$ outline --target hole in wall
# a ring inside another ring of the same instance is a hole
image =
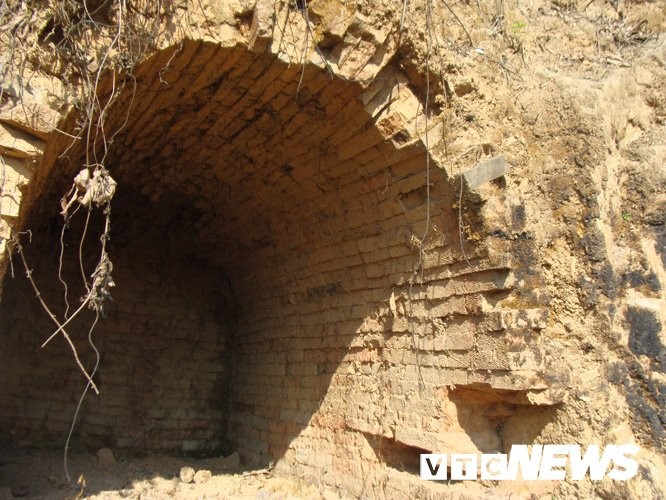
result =
[[[340,364],[366,319],[387,304],[394,284],[408,282],[416,256],[403,235],[424,232],[426,209],[424,202],[403,204],[399,199],[423,182],[423,148],[409,144],[401,151],[378,130],[359,97],[363,90],[358,84],[333,79],[322,69],[307,67],[296,99],[301,69],[286,65],[272,56],[188,41],[175,56],[166,50],[137,68],[137,94],[124,96],[108,118],[109,128],[124,122],[130,101],[135,102],[124,130],[116,135],[106,166],[118,183],[108,250],[114,263],[115,289],[104,320],[95,328],[94,340],[102,355],[98,378],[103,388],[100,396],[86,397],[72,447],[90,449],[107,446],[143,453],[154,451],[206,455],[238,449],[248,462],[265,462],[283,456],[320,408]],[[38,345],[53,330],[26,281],[7,277],[0,320],[11,327],[2,354],[8,389],[1,402],[2,441],[15,444],[61,447],[83,384],[64,341],[58,338],[42,352]],[[48,171],[41,170],[26,198],[31,208],[24,222],[34,233],[26,250],[42,294],[59,311],[65,310],[64,287],[57,277],[62,223],[52,212],[85,158],[84,150],[65,139],[50,145],[49,159],[70,148]],[[65,233],[62,278],[68,284],[69,307],[76,307],[83,290],[79,276],[93,272],[103,220],[93,214],[82,246],[83,209]],[[448,193],[443,183],[432,189],[431,226],[456,235],[454,222],[444,215]],[[68,326],[87,367],[95,361],[87,339],[91,317],[88,312]],[[159,68],[169,63],[170,86],[161,85]],[[387,189],[391,168],[401,171],[401,179]],[[75,127],[75,115],[62,128]]]
[[[506,388],[511,355],[501,320],[484,317],[484,308],[493,308],[512,292],[507,288],[508,265],[478,250],[471,241],[462,256],[457,216],[458,184],[452,190],[433,160],[429,201],[424,190],[425,150],[392,109],[393,98],[405,90],[404,77],[377,80],[387,88],[366,89],[313,66],[288,66],[271,55],[189,41],[177,51],[165,50],[137,68],[137,94],[122,96],[107,122],[111,129],[129,117],[107,157],[107,167],[118,183],[109,248],[117,285],[105,319],[95,330],[95,340],[102,353],[101,396],[86,398],[73,445],[90,450],[107,445],[135,453],[174,453],[204,456],[239,450],[246,462],[266,464],[279,458],[301,467],[325,469],[335,460],[346,464],[358,462],[357,437],[385,435],[382,425],[412,432],[408,438],[385,443],[394,464],[413,468],[415,452],[435,444],[443,450],[462,436],[468,449],[499,448],[507,419],[502,412],[487,415],[492,425],[473,426],[476,401],[451,402],[447,386],[465,387],[487,379],[490,393],[502,394],[492,383]],[[83,383],[61,338],[42,352],[37,346],[52,330],[25,280],[7,278],[0,319],[10,326],[0,359],[7,390],[0,398],[0,439],[11,445],[61,446]],[[31,209],[23,227],[33,229],[33,242],[27,248],[36,279],[50,303],[63,310],[63,286],[57,279],[61,223],[52,213],[86,156],[77,145],[39,170],[25,201]],[[79,217],[66,234],[64,278],[74,284],[82,272],[77,262],[84,221]],[[86,276],[93,270],[101,221],[93,217],[82,253]],[[87,366],[94,361],[87,343],[90,315],[70,327]],[[47,158],[54,158],[71,145],[67,138],[51,143]],[[380,379],[391,383],[388,399],[376,390]],[[83,289],[70,286],[70,302],[75,305]],[[62,128],[73,132],[77,117],[72,115]],[[473,208],[465,209],[466,223],[479,217]],[[429,237],[421,242],[430,206]],[[429,382],[422,394],[419,377]],[[170,85],[162,82],[167,65]]]
[[[61,25],[56,23],[56,19],[50,18],[46,23],[40,32],[38,36],[38,40],[40,44],[48,44],[50,43],[56,46],[61,43],[64,39],[64,31]]]

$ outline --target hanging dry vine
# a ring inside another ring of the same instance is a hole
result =
[[[164,8],[161,1],[108,0],[103,2],[88,0],[65,0],[57,3],[44,0],[3,0],[0,4],[1,44],[8,49],[0,58],[0,101],[9,98],[22,103],[22,92],[26,85],[24,75],[27,66],[58,77],[64,82],[78,82],[70,87],[80,90],[73,104],[80,117],[73,134],[61,132],[72,140],[64,155],[80,140],[83,144],[85,159],[69,190],[61,200],[62,229],[60,237],[58,280],[64,290],[64,311],[60,314],[46,302],[35,281],[24,248],[33,239],[30,230],[13,235],[9,245],[13,276],[12,253],[17,255],[40,304],[56,327],[41,345],[45,348],[54,338],[61,336],[70,348],[75,363],[87,381],[73,416],[64,451],[64,466],[66,478],[71,481],[67,463],[68,449],[82,403],[89,389],[99,395],[99,389],[94,380],[101,355],[93,340],[93,333],[100,316],[105,317],[105,305],[111,296],[113,266],[107,248],[111,227],[111,203],[117,186],[105,164],[108,153],[115,137],[128,122],[136,89],[133,67],[155,46],[165,20],[173,13]],[[85,291],[77,308],[71,313],[69,291],[74,288],[63,278],[64,237],[75,217],[84,217],[84,222],[78,245],[78,266]],[[94,318],[89,325],[87,339],[94,356],[93,366],[89,369],[84,366],[73,338],[68,331],[74,321],[85,310],[93,311]],[[97,211],[103,215],[98,259],[92,271],[87,270],[83,258],[83,248],[90,234],[91,215]],[[129,85],[130,99],[123,124],[109,131],[106,124],[111,110]],[[31,47],[31,50],[15,50],[19,47]],[[41,26],[39,33],[34,30],[34,26]]]
[[[423,286],[424,280],[425,246],[431,227],[430,197],[431,185],[430,127],[431,109],[431,72],[434,67],[438,83],[443,92],[443,96],[436,96],[434,104],[445,105],[449,103],[448,87],[441,70],[444,66],[443,53],[435,23],[436,12],[432,0],[424,0],[423,9],[425,13],[425,39],[426,47],[424,64],[425,68],[425,95],[423,107],[425,126],[424,134],[425,162],[426,212],[425,228],[421,237],[411,235],[410,246],[416,249],[418,253],[418,259],[413,268],[408,285],[408,327],[411,337],[416,360],[419,382],[419,391],[425,387],[419,359],[419,351],[413,319],[413,285]],[[464,247],[464,230],[462,220],[462,210],[463,176],[459,173],[461,183],[458,201],[458,225],[461,254],[467,265],[471,265]],[[460,26],[464,32],[469,43],[473,47],[474,43],[470,34],[463,22],[447,2],[443,0],[442,4]],[[404,31],[409,4],[408,0],[403,0],[400,22],[400,31]],[[442,136],[445,153],[448,157],[447,138]],[[442,115],[443,129],[449,128],[444,114]],[[445,18],[440,11],[438,18]]]

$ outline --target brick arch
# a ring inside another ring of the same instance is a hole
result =
[[[426,197],[424,125],[419,103],[401,73],[387,66],[371,82],[359,83],[331,74],[321,64],[289,65],[271,52],[253,53],[245,47],[190,40],[157,53],[136,69],[137,85],[121,99],[107,122],[110,130],[130,117],[114,140],[106,164],[119,183],[110,251],[115,262],[118,290],[107,321],[99,327],[102,337],[101,397],[87,402],[78,433],[81,445],[104,444],[122,448],[209,453],[235,447],[247,461],[280,460],[281,467],[324,473],[326,480],[354,492],[363,488],[360,467],[369,467],[380,476],[382,467],[408,468],[418,450],[498,451],[503,447],[500,424],[533,404],[545,388],[538,342],[545,311],[534,303],[512,310],[498,306],[514,289],[510,242],[487,245],[482,238],[493,224],[484,218],[482,193],[468,189],[494,177],[483,170],[468,174],[464,200],[474,209],[481,241],[461,251],[458,215],[459,179],[452,181],[432,155],[430,197]],[[49,353],[20,349],[45,325],[30,317],[37,305],[11,298],[28,296],[28,285],[10,282],[0,315],[13,326],[7,348],[12,387],[1,420],[10,440],[58,439],[68,422],[68,406],[80,385],[64,347]],[[36,227],[34,256],[43,271],[53,265],[54,238],[46,200],[57,200],[81,163],[84,154],[75,145],[57,159],[70,140],[52,140],[26,199],[25,227]],[[40,389],[29,377],[39,365],[51,382]],[[429,213],[427,240],[420,243]],[[77,116],[71,115],[64,126],[73,127]],[[49,295],[57,301],[56,282]]]

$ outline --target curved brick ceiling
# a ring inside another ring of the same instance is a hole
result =
[[[541,377],[542,355],[539,344],[545,311],[536,305],[524,310],[494,307],[510,294],[515,283],[507,254],[514,243],[499,242],[491,255],[483,244],[469,242],[466,254],[462,254],[457,207],[459,189],[432,160],[430,194],[427,198],[422,109],[400,73],[386,66],[369,86],[331,76],[325,67],[288,65],[272,54],[255,54],[242,47],[227,48],[204,42],[189,41],[158,53],[136,69],[136,86],[129,85],[105,122],[109,131],[125,126],[113,139],[105,164],[118,184],[109,250],[122,278],[122,267],[137,267],[126,283],[146,276],[159,293],[189,294],[182,284],[196,288],[205,306],[200,318],[215,310],[217,267],[224,271],[235,306],[233,327],[210,328],[210,345],[233,345],[233,378],[223,381],[231,402],[228,424],[212,433],[210,410],[192,409],[182,431],[151,442],[153,450],[177,446],[200,446],[192,436],[224,435],[249,459],[281,458],[308,468],[320,460],[309,452],[314,445],[327,461],[339,454],[354,454],[368,436],[385,440],[398,456],[405,450],[410,461],[416,449],[495,450],[501,447],[500,424],[547,388]],[[25,203],[35,207],[29,220],[36,224],[53,215],[51,205],[36,200],[58,200],[86,158],[80,145],[63,136],[49,144],[44,165],[32,182]],[[183,323],[167,314],[189,317],[189,312],[164,312],[155,299],[139,306],[119,299],[118,314],[146,318],[146,343],[159,330],[158,345],[182,335],[167,325]],[[198,259],[195,277],[170,282],[169,254],[180,254],[173,266]],[[115,431],[120,446],[132,446],[134,423]],[[152,425],[159,398],[150,403],[137,398],[145,407],[143,427]],[[122,344],[134,331],[115,331],[111,320],[108,334]],[[479,214],[471,213],[479,239],[488,228]],[[197,339],[196,326],[182,324],[188,338]],[[74,133],[77,117],[73,113],[63,127]],[[151,378],[146,371],[129,381],[144,384]],[[204,395],[218,386],[193,386]],[[188,427],[193,419],[204,422],[196,432]],[[502,208],[498,197],[494,202],[499,222]],[[118,287],[119,298],[134,292]],[[128,391],[141,396],[143,384]],[[99,412],[105,415],[103,394]]]
[[[203,42],[188,42],[159,53],[136,70],[137,87],[126,90],[123,101],[116,104],[104,128],[113,132],[127,118],[123,131],[114,137],[105,165],[119,182],[119,196],[130,187],[158,206],[174,206],[189,214],[189,227],[180,231],[194,231],[196,240],[186,242],[202,257],[229,268],[231,276],[257,272],[257,263],[269,267],[296,257],[303,268],[327,260],[350,258],[344,267],[353,275],[353,267],[371,262],[363,252],[386,252],[384,258],[395,258],[393,268],[409,278],[419,254],[409,245],[424,233],[426,212],[425,151],[422,142],[414,137],[414,119],[420,106],[399,74],[388,69],[368,88],[331,75],[317,66],[287,65],[271,54],[253,54],[243,47],[226,48]],[[432,167],[430,236],[457,232],[452,216],[441,218],[441,208],[453,206],[453,199],[439,170]],[[58,189],[66,189],[64,179],[71,178],[85,159],[75,144],[57,161],[47,182],[51,194],[39,194],[59,198]],[[66,137],[52,147],[52,152],[70,145]],[[331,279],[311,279],[313,286],[325,285]],[[364,250],[355,242],[368,238]],[[124,230],[122,225],[114,225],[116,232]],[[438,246],[453,243],[439,240]]]

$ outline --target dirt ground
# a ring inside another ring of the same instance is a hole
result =
[[[64,472],[62,451],[4,451],[0,451],[0,500],[16,498],[35,499],[71,499],[76,498],[105,499],[152,499],[175,498],[183,499],[242,498],[276,499],[303,498],[340,498],[335,492],[322,490],[313,484],[308,484],[305,478],[290,478],[278,477],[268,470],[246,468],[239,464],[236,456],[196,460],[173,457],[158,456],[136,459],[103,460],[91,454],[81,453],[72,454],[67,462],[74,482],[78,479],[79,484],[68,484]],[[184,482],[180,477],[182,467],[191,467],[190,474],[197,472],[191,483]],[[210,471],[210,478],[204,471]]]
[[[511,207],[524,228],[510,238],[529,238],[534,241],[533,268],[542,281],[540,293],[550,295],[548,334],[543,345],[550,384],[564,387],[561,408],[539,435],[540,443],[641,443],[642,450],[640,476],[628,483],[562,483],[556,498],[666,498],[665,376],[661,358],[631,340],[631,311],[648,312],[663,323],[666,282],[664,247],[666,120],[666,12],[664,1],[507,0],[451,3],[455,17],[443,7],[435,13],[438,47],[429,54],[426,41],[434,36],[426,27],[424,2],[409,2],[401,48],[394,60],[420,94],[429,89],[448,145],[441,166],[452,172],[475,163],[474,155],[486,150],[505,156],[512,169],[504,188],[504,206]],[[103,466],[94,454],[71,455],[71,476],[84,476],[85,486],[69,487],[64,478],[61,449],[53,452],[0,452],[0,498],[296,498],[338,498],[337,494],[307,483],[313,478],[283,478],[264,472],[229,466],[228,461],[217,459],[194,461],[168,457],[122,460]],[[391,29],[386,19],[399,19],[402,2],[358,0],[373,30]],[[536,425],[525,411],[513,417],[519,422],[502,438],[519,443]],[[183,466],[211,471],[211,477],[200,483],[185,483],[179,477]],[[663,351],[663,328],[653,344]],[[433,83],[442,72],[446,85]],[[425,72],[426,60],[433,72]]]

